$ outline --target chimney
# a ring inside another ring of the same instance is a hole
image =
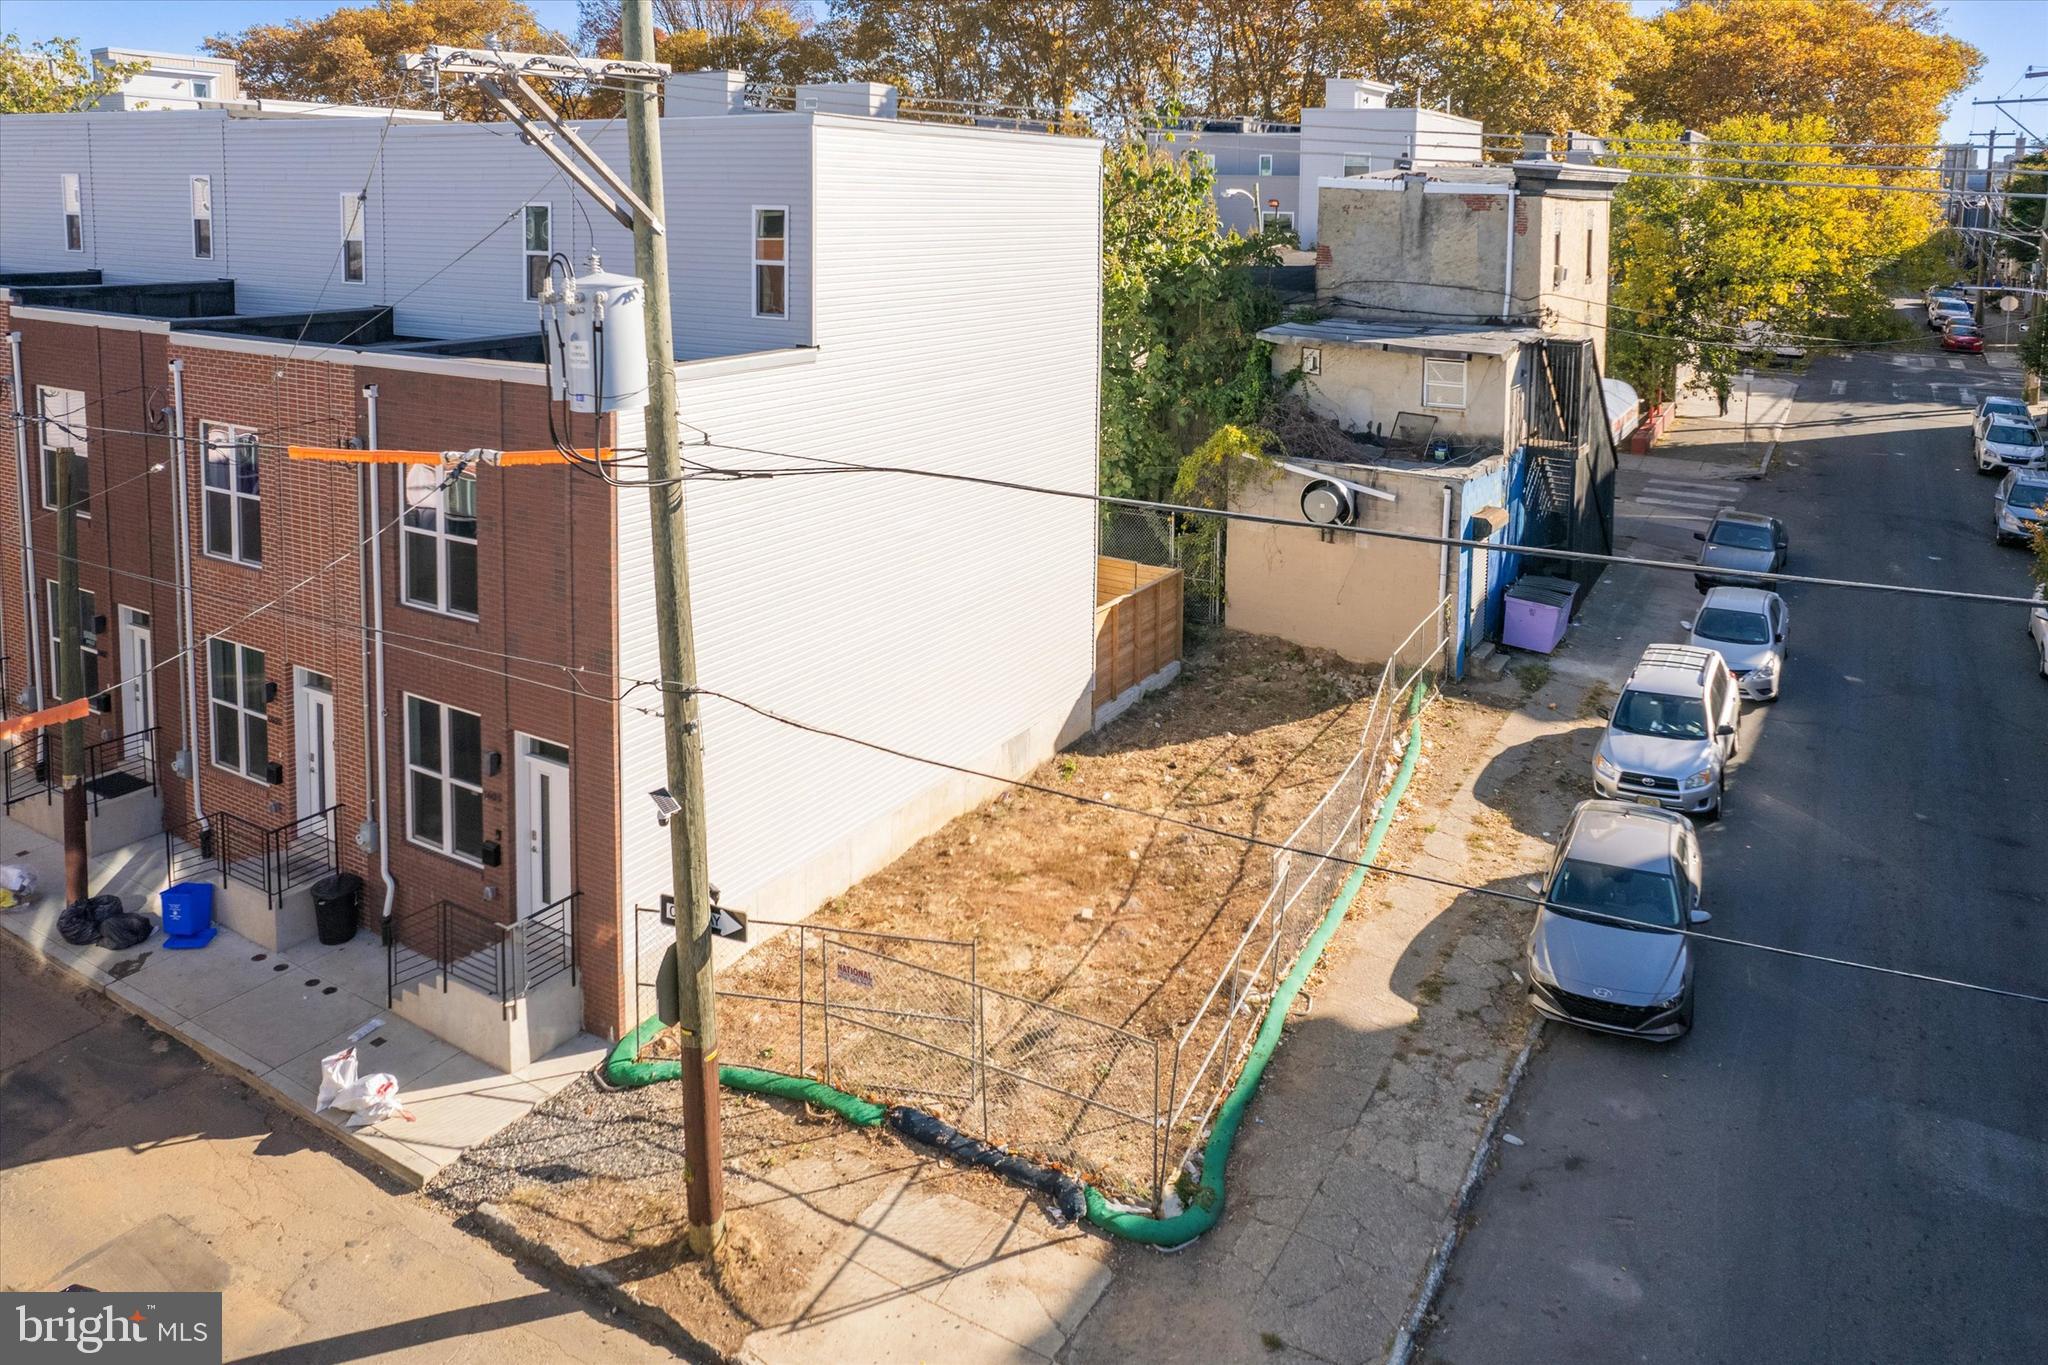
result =
[[[1605,145],[1603,139],[1571,130],[1567,135],[1567,148],[1564,160],[1570,163],[1591,165],[1600,157],[1605,155]]]
[[[1548,132],[1526,132],[1522,139],[1523,144],[1521,159],[1528,160],[1549,160],[1551,156],[1551,138]]]
[[[741,71],[699,70],[671,75],[664,83],[664,117],[692,117],[744,113],[746,77]]]

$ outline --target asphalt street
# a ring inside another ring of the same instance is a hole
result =
[[[1722,945],[1706,945],[1698,971],[1696,1029],[1686,1041],[1658,1048],[1551,1025],[1504,1125],[1524,1144],[1503,1146],[1452,1265],[1424,1357],[1445,1365],[1508,1361],[2040,1362],[2048,1352],[2048,1007]],[[1791,649],[1782,701],[1749,710],[1725,821],[1702,829],[1708,929],[1724,935],[1990,985],[2048,993],[2048,686],[2035,673],[2022,611],[1860,592],[1791,588]],[[1741,486],[1740,504],[1787,520],[1793,572],[2024,593],[2025,552],[1992,542],[1992,481],[1971,469],[1969,409],[1981,392],[2017,393],[2017,370],[1917,350],[1823,358],[1805,374],[1769,476]],[[1667,497],[1620,526],[1650,548],[1691,546],[1683,487],[1667,483]]]

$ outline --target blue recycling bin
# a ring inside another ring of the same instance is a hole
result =
[[[183,950],[202,948],[211,942],[216,932],[213,920],[214,885],[209,882],[182,882],[165,887],[159,899],[166,949]]]

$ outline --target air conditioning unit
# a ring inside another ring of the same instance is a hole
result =
[[[1350,490],[1341,483],[1326,479],[1311,482],[1303,491],[1300,503],[1303,517],[1312,524],[1319,526],[1351,525],[1355,517],[1355,500]]]
[[[1562,286],[1568,278],[1568,270],[1561,263],[1553,267],[1552,283],[1554,287]]]

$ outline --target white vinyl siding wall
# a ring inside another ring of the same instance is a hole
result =
[[[818,116],[815,238],[818,347],[810,362],[715,375],[722,361],[680,373],[680,416],[730,442],[802,454],[986,473],[1082,491],[1096,489],[1099,146],[1090,142]],[[899,476],[857,475],[693,485],[687,501],[697,650],[706,683],[795,717],[960,764],[1020,775],[1087,723],[1093,669],[1094,511],[1089,503]],[[984,784],[790,729],[709,697],[703,703],[711,874],[727,902],[767,916],[799,916],[990,793]],[[621,711],[622,904],[650,904],[669,887],[668,846],[645,793],[666,784],[658,719]],[[645,494],[627,493],[618,500],[620,672],[650,678],[658,670]],[[745,230],[752,201],[736,193],[725,211]],[[693,458],[759,464],[763,459],[702,449]],[[811,235],[793,216],[792,251]]]

